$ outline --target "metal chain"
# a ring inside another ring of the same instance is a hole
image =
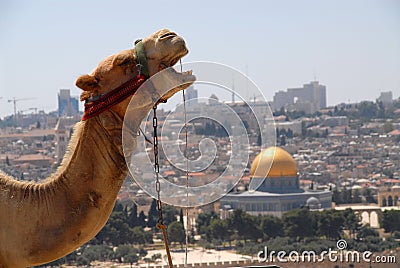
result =
[[[156,179],[156,184],[155,184],[157,195],[157,209],[159,213],[159,218],[156,227],[162,231],[164,239],[164,242],[168,259],[169,267],[173,268],[172,258],[170,253],[168,240],[166,231],[167,227],[164,224],[162,206],[161,197],[161,193],[160,195],[161,190],[159,178],[159,167],[158,144],[158,134],[157,129],[158,125],[157,110],[157,105],[153,105],[153,139],[154,161],[154,168]]]
[[[155,185],[157,194],[157,209],[159,213],[159,217],[158,222],[159,223],[163,224],[163,219],[162,206],[160,194],[161,189],[160,185],[159,176],[159,166],[158,145],[158,134],[157,130],[158,124],[157,111],[157,107],[155,104],[153,107],[153,140],[154,160],[154,168],[156,179]]]

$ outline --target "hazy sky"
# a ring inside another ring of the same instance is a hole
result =
[[[316,78],[327,87],[328,105],[351,101],[375,100],[381,91],[391,90],[396,98],[400,96],[400,0],[322,1],[191,1],[40,1],[16,1],[0,1],[0,99],[0,117],[13,113],[13,105],[6,100],[13,98],[35,98],[19,102],[17,108],[23,110],[34,107],[54,111],[57,107],[57,94],[59,89],[70,88],[73,95],[80,95],[79,90],[75,86],[75,81],[78,76],[89,72],[106,56],[131,47],[133,40],[144,37],[161,28],[168,28],[183,36],[191,52],[182,61],[212,61],[227,64],[249,75],[261,89],[269,101],[277,90],[300,86]]]

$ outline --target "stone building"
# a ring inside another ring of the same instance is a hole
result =
[[[250,190],[240,193],[231,193],[227,195],[220,200],[220,209],[223,215],[226,215],[226,211],[237,209],[241,209],[253,215],[261,215],[268,214],[280,217],[286,212],[290,210],[303,207],[307,207],[312,210],[328,209],[331,208],[332,198],[332,192],[328,190],[305,190],[300,188],[299,183],[298,168],[296,163],[292,156],[286,151],[278,147],[269,147],[256,156],[251,166],[250,175],[251,179],[249,187]]]

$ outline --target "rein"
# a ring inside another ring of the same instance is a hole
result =
[[[82,122],[88,119],[98,115],[103,112],[109,109],[113,106],[119,103],[125,99],[129,96],[135,94],[140,86],[144,83],[146,79],[144,75],[137,75],[137,76],[111,91],[103,95],[95,101],[87,102],[85,104],[85,110],[82,118]]]
[[[128,97],[136,93],[140,86],[145,82],[149,75],[145,51],[141,40],[135,41],[135,51],[136,61],[139,63],[136,65],[139,69],[139,74],[130,80],[126,82],[114,89],[102,95],[93,97],[86,100],[84,107],[85,107],[84,113],[82,119],[82,121],[92,118],[109,109],[113,106],[121,102]]]

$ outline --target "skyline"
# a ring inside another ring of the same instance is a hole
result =
[[[328,106],[350,101],[375,100],[382,91],[393,91],[393,98],[399,98],[400,91],[400,1],[326,1],[322,3],[315,1],[283,1],[277,2],[269,1],[247,4],[205,1],[185,6],[172,0],[166,9],[161,2],[146,5],[146,10],[136,11],[137,5],[127,1],[118,1],[111,3],[104,1],[80,3],[76,1],[54,3],[46,0],[35,3],[20,1],[0,4],[0,30],[4,40],[0,45],[0,118],[13,114],[13,104],[6,101],[13,98],[35,98],[28,101],[19,102],[17,109],[22,111],[33,107],[48,111],[57,109],[57,95],[60,89],[71,89],[71,95],[79,95],[80,91],[74,86],[77,76],[90,72],[106,56],[131,47],[133,41],[146,36],[161,28],[169,28],[184,37],[190,50],[189,55],[183,58],[183,62],[200,61],[211,61],[229,65],[248,75],[260,88],[269,102],[277,91],[301,86],[315,79],[327,87]]]

